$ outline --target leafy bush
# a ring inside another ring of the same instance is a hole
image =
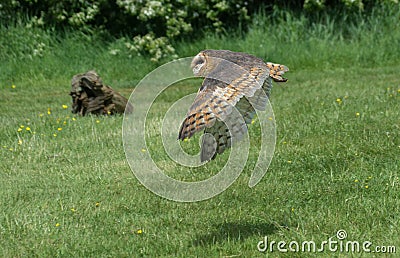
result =
[[[366,11],[376,4],[374,0],[343,0],[337,1],[315,0],[296,1],[296,0],[285,1],[271,0],[267,1],[255,0],[244,1],[240,0],[196,0],[192,1],[176,0],[145,0],[141,1],[133,0],[67,0],[63,1],[53,0],[3,0],[0,6],[0,24],[6,24],[20,17],[30,17],[29,25],[34,26],[44,26],[49,25],[59,29],[69,28],[83,30],[86,34],[94,31],[103,30],[115,36],[128,35],[129,39],[124,38],[126,47],[130,55],[134,53],[139,55],[150,54],[151,60],[156,62],[165,57],[174,55],[173,41],[200,35],[203,31],[222,32],[240,26],[244,31],[251,22],[251,15],[261,9],[269,13],[276,9],[287,8],[296,11],[302,11],[315,12],[319,10],[347,10],[351,12]],[[398,4],[398,0],[380,0],[377,4]]]

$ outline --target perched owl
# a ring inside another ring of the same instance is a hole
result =
[[[197,132],[203,130],[205,134],[202,139],[200,157],[201,161],[208,161],[215,158],[217,154],[221,154],[226,148],[230,148],[232,144],[247,132],[247,125],[250,124],[255,113],[255,109],[260,110],[264,110],[272,87],[272,79],[277,82],[284,82],[288,80],[281,76],[289,69],[285,66],[268,62],[266,63],[261,59],[246,53],[234,52],[226,50],[203,50],[193,58],[191,65],[194,75],[204,77],[204,79],[195,99],[186,116],[180,128],[178,139],[183,140],[190,137]],[[233,114],[238,114],[238,112],[231,112],[234,106],[239,112],[242,118],[235,117]]]

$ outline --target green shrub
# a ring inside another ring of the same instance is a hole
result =
[[[140,55],[147,54],[151,55],[151,60],[156,62],[168,56],[173,58],[174,54],[173,42],[201,35],[207,31],[222,33],[239,27],[244,30],[252,23],[251,15],[261,9],[267,14],[273,14],[275,9],[283,9],[314,14],[319,11],[337,13],[345,9],[346,14],[352,13],[368,12],[376,4],[398,4],[398,0],[381,0],[377,2],[370,0],[351,0],[329,1],[324,0],[286,1],[271,0],[267,1],[255,0],[244,1],[240,0],[196,0],[192,1],[176,0],[145,0],[141,1],[133,0],[67,0],[63,1],[53,0],[3,0],[0,6],[0,23],[6,26],[10,23],[21,18],[29,17],[29,26],[49,26],[59,29],[71,28],[80,30],[86,33],[102,30],[116,37],[127,35],[129,39],[124,38],[129,55],[134,54]]]

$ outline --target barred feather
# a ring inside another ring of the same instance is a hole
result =
[[[288,67],[287,67],[283,65],[271,63],[272,62],[267,62],[266,65],[268,67],[269,71],[269,76],[273,78],[275,82],[286,82],[287,80],[287,79],[282,77],[282,76],[285,72],[289,71]]]

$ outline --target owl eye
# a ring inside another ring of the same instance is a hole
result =
[[[195,66],[199,65],[205,62],[204,61],[203,59],[199,59],[195,62]]]

